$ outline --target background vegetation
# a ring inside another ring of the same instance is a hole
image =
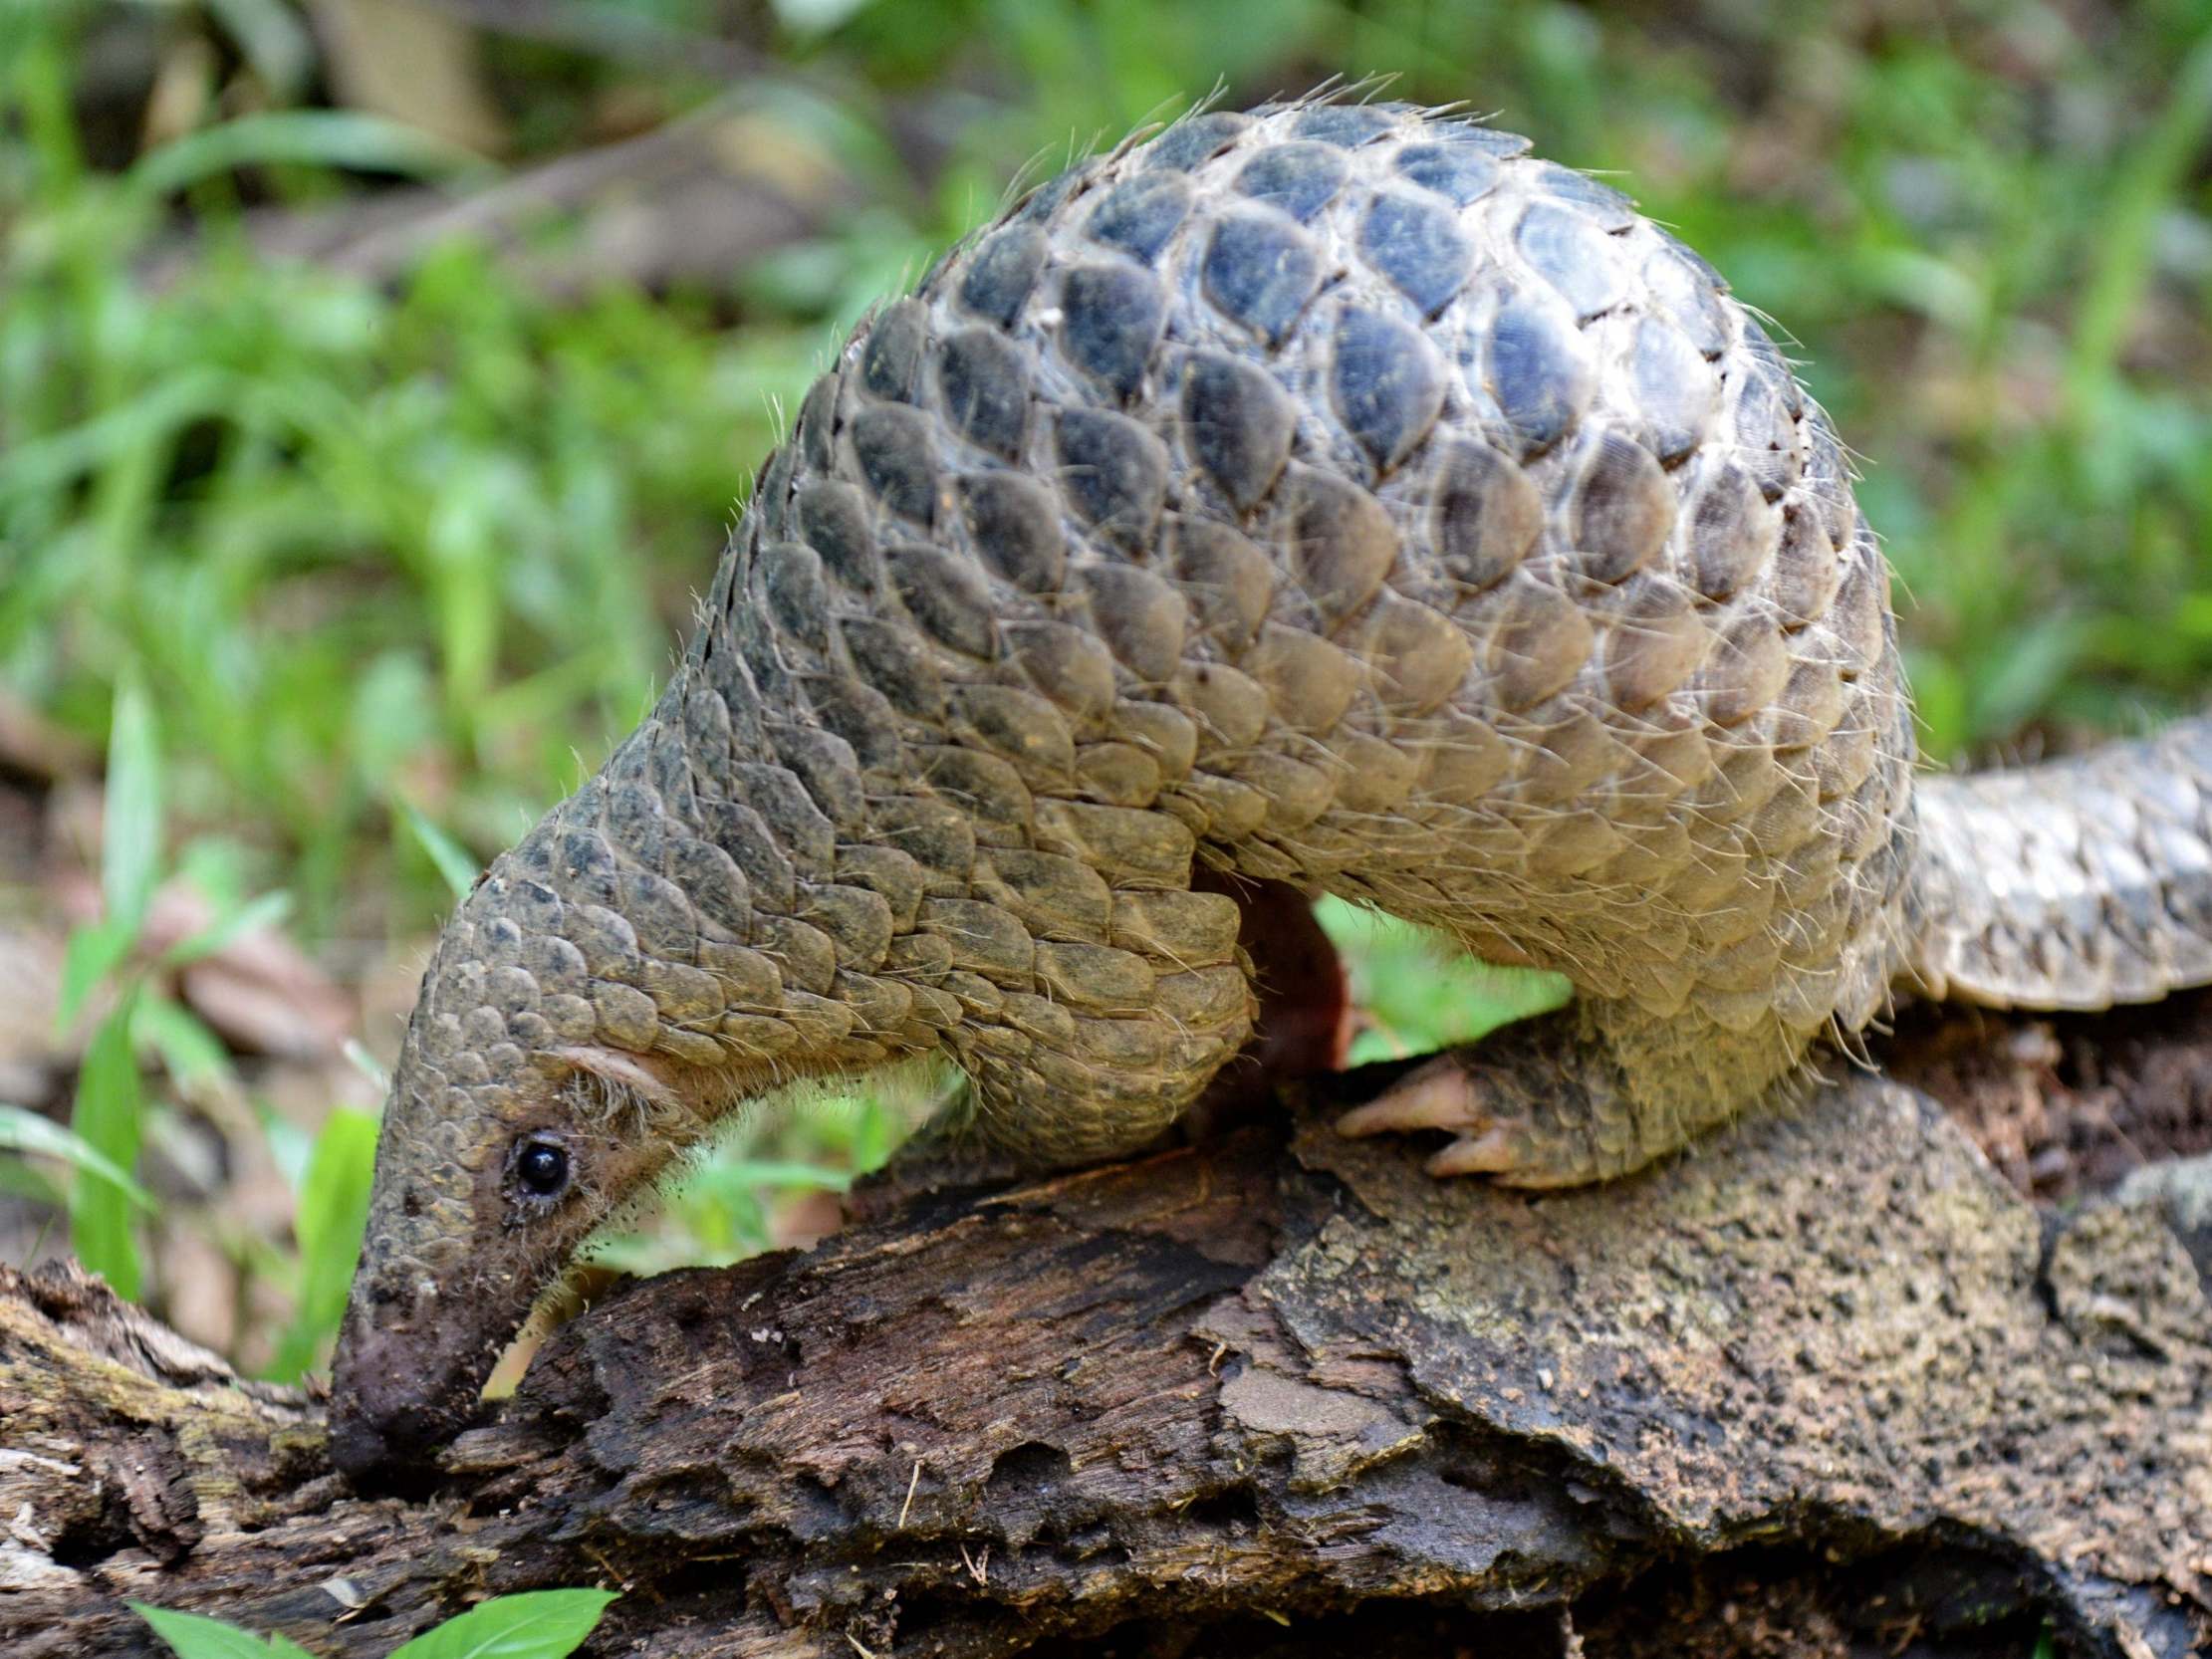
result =
[[[755,466],[839,333],[1031,176],[1217,87],[1232,104],[1381,71],[1405,99],[1467,104],[1575,165],[1613,172],[1795,335],[1808,378],[1867,467],[1861,498],[1897,565],[1927,749],[1943,761],[2139,726],[2195,701],[2212,672],[2211,11],[2204,0],[2083,3],[1344,0],[17,0],[0,15],[0,1247],[11,1261],[71,1246],[168,1316],[250,1366],[292,1376],[322,1351],[358,1235],[376,1089],[425,940],[461,879],[585,774],[645,707]],[[799,1194],[881,1157],[902,1126],[902,1102],[867,1099],[736,1148],[619,1255],[624,1266],[733,1255],[820,1225]],[[1362,948],[1382,1049],[1494,1003],[1444,1008],[1401,939]],[[495,236],[482,206],[554,204]]]

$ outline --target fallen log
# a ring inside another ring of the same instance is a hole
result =
[[[328,1655],[378,1655],[486,1593],[590,1583],[623,1591],[586,1652],[677,1656],[1299,1653],[2028,1654],[2048,1627],[2062,1652],[2178,1659],[2212,1642],[2212,1328],[2203,1282],[2154,1195],[2041,1213],[1999,1178],[1951,1118],[1904,1085],[1861,1077],[1826,1088],[1800,1112],[1750,1120],[1667,1167],[1599,1191],[1536,1197],[1422,1176],[1416,1148],[1337,1139],[1324,1108],[1126,1165],[989,1190],[919,1193],[816,1249],[630,1286],[554,1335],[512,1399],[454,1445],[438,1489],[416,1500],[359,1498],[328,1470],[316,1401],[248,1384],[75,1273],[0,1274],[0,1648],[27,1659],[160,1652],[125,1598],[213,1613]]]

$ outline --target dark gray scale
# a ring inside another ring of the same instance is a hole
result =
[[[1346,309],[1335,337],[1331,383],[1337,413],[1381,473],[1396,467],[1426,436],[1443,407],[1445,371],[1433,349],[1420,334],[1398,320],[1356,308]]]
[[[1587,460],[1574,502],[1571,530],[1586,575],[1599,582],[1618,583],[1659,557],[1675,518],[1675,494],[1654,456],[1621,433],[1609,431],[1601,434]]]
[[[623,871],[618,883],[616,908],[630,925],[643,953],[662,961],[689,963],[695,952],[697,930],[689,901],[682,889],[662,875],[642,868]]]
[[[1203,264],[1203,283],[1209,300],[1227,316],[1251,330],[1272,346],[1279,345],[1310,299],[1320,280],[1320,259],[1312,243],[1288,217],[1257,208],[1226,213],[1215,228]]]
[[[1519,466],[1486,445],[1461,439],[1448,444],[1435,471],[1430,523],[1432,537],[1448,577],[1472,590],[1487,590],[1512,573],[1534,546],[1544,524],[1544,503]]]
[[[1585,215],[1541,199],[1527,207],[1515,232],[1516,245],[1532,267],[1566,298],[1582,322],[1601,314],[1619,303],[1624,289],[1613,259],[1610,238]]]
[[[680,822],[686,822],[695,804],[691,765],[693,756],[683,741],[679,722],[654,719],[647,723],[651,736],[647,759],[647,780],[659,794],[666,810]]]
[[[1164,323],[1164,300],[1159,285],[1143,271],[1122,265],[1089,265],[1069,270],[1062,286],[1061,349],[1078,367],[1102,381],[1122,400],[1139,390],[1145,369]]]
[[[851,832],[862,827],[866,815],[857,755],[850,745],[834,733],[808,724],[779,727],[775,734],[775,749],[787,768],[797,777],[818,809],[842,831]]]
[[[1058,506],[1047,487],[1024,473],[994,471],[965,477],[958,483],[963,515],[973,547],[987,567],[1026,592],[1046,594],[1060,589],[1067,560]]]
[[[1190,186],[1180,174],[1171,171],[1143,173],[1111,188],[1104,197],[1089,219],[1088,233],[1094,241],[1117,247],[1143,263],[1151,263],[1190,210]]]
[[[1439,144],[1476,150],[1504,159],[1525,155],[1533,146],[1532,140],[1520,134],[1459,119],[1432,121],[1423,128],[1424,137]]]
[[[834,827],[793,773],[781,766],[760,762],[739,762],[732,769],[737,794],[751,807],[789,860],[796,874],[827,873],[835,858]]]
[[[1535,187],[1546,194],[1587,211],[1603,231],[1611,233],[1625,232],[1635,226],[1637,215],[1633,199],[1613,187],[1573,169],[1548,161],[1535,162]]]
[[[941,722],[945,696],[941,677],[913,629],[899,622],[876,617],[850,616],[839,619],[839,631],[849,657],[864,683],[881,693],[896,711],[922,721]]]
[[[1297,136],[1350,148],[1358,146],[1397,128],[1402,121],[1402,111],[1390,106],[1325,105],[1307,110],[1294,120],[1292,129]]]
[[[572,821],[560,837],[554,873],[571,899],[567,919],[573,928],[580,920],[577,898],[601,904],[614,896],[619,865],[612,846],[591,825],[597,817],[602,795],[596,790],[587,801],[581,791],[564,816]]]
[[[918,372],[928,334],[928,308],[919,300],[907,299],[894,302],[873,323],[861,361],[861,384],[873,396],[902,402],[912,400]]]
[[[638,781],[627,779],[606,790],[602,822],[613,840],[633,858],[649,865],[659,865],[668,827],[658,794]]]
[[[835,457],[836,407],[842,381],[840,372],[834,369],[818,378],[803,401],[797,423],[797,438],[810,470],[821,472],[831,469]]]
[[[1775,387],[1785,410],[1793,420],[1803,417],[1806,407],[1804,393],[1786,359],[1766,330],[1754,319],[1746,318],[1743,327],[1742,344],[1745,350],[1760,366],[1771,385]]]
[[[1704,596],[1721,601],[1732,597],[1756,579],[1774,551],[1776,533],[1775,514],[1765,501],[1751,472],[1734,460],[1728,460],[1706,481],[1691,505],[1687,539],[1690,578]]]
[[[764,604],[740,604],[730,619],[730,631],[751,680],[771,705],[781,704],[793,693],[793,683],[779,652],[773,628]]]
[[[1217,112],[1192,116],[1178,122],[1144,147],[1146,165],[1158,169],[1186,171],[1226,149],[1251,123],[1250,118],[1240,114]]]
[[[1662,464],[1672,467],[1688,457],[1702,443],[1716,411],[1718,385],[1715,376],[1687,335],[1661,317],[1647,316],[1638,323],[1629,354],[1628,366],[1638,408],[1644,417],[1647,441]]]
[[[1525,460],[1552,448],[1580,418],[1594,390],[1594,370],[1575,331],[1549,308],[1515,295],[1501,304],[1488,334],[1488,384],[1502,412],[1522,440],[1521,458]]]
[[[1179,592],[1147,570],[1125,564],[1101,562],[1084,567],[1082,576],[1092,601],[1092,614],[1100,632],[1115,656],[1147,681],[1162,682],[1171,677],[1179,664],[1188,612]]]
[[[892,403],[862,409],[854,419],[851,429],[854,451],[868,485],[885,509],[925,528],[932,522],[935,490],[934,425],[922,410]]]
[[[1410,181],[1443,196],[1462,207],[1470,205],[1494,189],[1500,176],[1500,160],[1497,154],[1470,144],[1411,144],[1399,150],[1393,162],[1399,173]]]
[[[1061,488],[1081,518],[1091,522],[1104,537],[1133,552],[1150,547],[1164,502],[1168,459],[1161,441],[1138,423],[1107,411],[1073,409],[1064,411],[1057,425]]]
[[[777,623],[792,636],[816,651],[827,651],[829,603],[821,560],[813,548],[797,542],[775,542],[763,546],[756,567],[770,612]]]
[[[1796,421],[1789,412],[1784,394],[1768,375],[1754,371],[1746,374],[1739,387],[1733,421],[1735,437],[1746,462],[1768,502],[1778,501],[1798,475],[1800,465]]]
[[[1022,201],[1013,216],[1017,221],[1034,223],[1048,219],[1074,194],[1101,170],[1105,163],[1103,158],[1093,157],[1072,167],[1035,188]]]
[[[753,503],[765,536],[771,539],[787,539],[794,534],[790,511],[790,497],[798,459],[798,445],[787,442],[773,451],[755,489]]]
[[[879,579],[879,561],[864,499],[854,485],[819,477],[802,485],[796,497],[797,519],[801,538],[818,553],[827,572],[844,586],[862,595],[872,594]]]
[[[1236,189],[1246,197],[1278,208],[1302,222],[1308,222],[1335,197],[1349,175],[1349,164],[1341,148],[1315,142],[1277,144],[1257,154],[1244,167],[1236,179]]]
[[[732,641],[723,640],[719,649],[702,652],[696,668],[706,690],[722,712],[726,742],[724,749],[706,748],[700,753],[716,755],[744,747],[756,747],[764,741],[760,694]]]
[[[905,543],[887,549],[886,560],[893,585],[909,614],[938,642],[970,656],[987,660],[996,655],[996,629],[990,592],[985,583],[969,562],[928,544]]]
[[[895,710],[880,692],[842,673],[801,676],[811,709],[829,731],[836,733],[851,747],[859,764],[868,772],[887,773],[894,769],[900,753]]]
[[[958,331],[942,343],[937,353],[937,378],[945,412],[956,429],[971,442],[1011,460],[1021,453],[1029,403],[1029,357],[999,331],[981,326]]]
[[[1712,268],[1685,246],[1670,237],[1643,262],[1642,277],[1659,306],[1686,335],[1702,356],[1711,362],[1724,355],[1734,335],[1722,298],[1728,292]]]
[[[1048,235],[1039,225],[1016,223],[991,233],[975,246],[959,290],[961,304],[976,315],[1004,327],[1011,327],[1022,309],[1044,267],[1048,246]]]
[[[1361,254],[1426,316],[1434,316],[1458,294],[1468,278],[1473,253],[1453,214],[1437,202],[1391,192],[1377,196],[1360,229]]]
[[[1221,353],[1194,353],[1186,367],[1181,405],[1184,437],[1196,462],[1218,484],[1239,512],[1248,511],[1272,488],[1288,459],[1298,412],[1287,391],[1263,368]]]

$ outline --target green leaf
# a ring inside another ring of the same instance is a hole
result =
[[[136,925],[114,916],[73,929],[68,937],[57,1007],[57,1029],[66,1032],[74,1023],[94,989],[123,963],[135,941]]]
[[[137,1045],[154,1050],[172,1080],[180,1089],[235,1074],[229,1051],[210,1029],[182,1004],[150,991],[141,992],[132,1033]]]
[[[114,1185],[138,1208],[150,1210],[155,1206],[150,1195],[123,1169],[74,1131],[20,1105],[0,1101],[0,1150],[53,1157],[69,1164],[77,1170]]]
[[[567,1589],[522,1593],[492,1598],[401,1645],[388,1659],[565,1659],[593,1630],[616,1593],[592,1589]]]
[[[399,122],[355,111],[288,111],[249,115],[179,137],[146,155],[128,171],[128,183],[146,195],[163,194],[203,178],[247,165],[299,164],[433,177],[481,169],[479,157]]]
[[[718,1173],[730,1183],[757,1187],[825,1190],[842,1192],[850,1190],[854,1177],[848,1172],[798,1161],[740,1158],[719,1166]]]
[[[161,958],[165,966],[182,966],[220,952],[247,932],[279,923],[291,912],[292,900],[288,892],[277,890],[257,897],[171,947]]]
[[[309,1653],[279,1634],[264,1639],[226,1622],[202,1615],[154,1607],[132,1600],[126,1604],[143,1619],[180,1659],[314,1659]]]
[[[136,996],[128,993],[96,1031],[81,1067],[72,1125],[79,1138],[123,1172],[132,1170],[138,1157],[141,1127],[141,1087],[129,1035]],[[77,1258],[89,1270],[103,1275],[121,1298],[135,1301],[141,1290],[140,1263],[132,1235],[128,1197],[112,1181],[81,1170],[72,1188],[70,1211],[72,1242]]]
[[[376,1116],[348,1107],[332,1111],[315,1143],[298,1199],[294,1229],[302,1260],[302,1277],[297,1309],[267,1374],[275,1380],[295,1381],[314,1361],[321,1343],[335,1332],[343,1315],[366,1225],[378,1127]]]
[[[474,888],[481,866],[456,840],[432,823],[413,804],[402,802],[402,814],[412,833],[448,884],[457,900],[465,899]]]
[[[160,778],[157,741],[151,705],[136,678],[127,676],[118,686],[112,718],[103,833],[102,882],[109,925],[127,930],[126,948],[142,923],[158,876],[161,829]]]

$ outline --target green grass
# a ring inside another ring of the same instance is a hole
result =
[[[526,162],[561,149],[625,96],[673,114],[718,95],[763,113],[855,183],[855,207],[714,291],[544,298],[472,245],[443,246],[388,286],[253,256],[242,233],[250,206],[333,206],[408,179],[458,190],[496,169],[407,130],[310,100],[312,39],[279,9],[178,5],[163,38],[204,37],[226,81],[183,136],[139,153],[84,121],[96,40],[133,12],[55,0],[18,9],[0,35],[0,686],[112,754],[110,901],[127,917],[154,871],[187,870],[230,912],[280,890],[310,946],[419,939],[466,875],[593,766],[646,705],[750,477],[840,327],[997,205],[1008,183],[1224,84],[1235,99],[1306,89],[1333,72],[1394,74],[1397,95],[1488,111],[1562,160],[1612,171],[1792,332],[1809,380],[1867,464],[1861,499],[1897,565],[1927,750],[1938,759],[2003,750],[2036,732],[2127,729],[2192,703],[2212,676],[2211,14],[2203,0],[2072,13],[1989,1],[1946,9],[1937,28],[1808,4],[1694,9],[1409,0],[934,0],[772,7],[771,79],[732,89],[536,43],[485,42],[486,66]],[[193,1109],[189,1074],[228,1061],[138,977],[120,926],[75,942],[73,976],[103,1012],[79,1086],[72,1223],[79,1247],[127,1285],[148,1223],[95,1157],[130,1173],[148,1125]],[[757,1248],[795,1163],[833,1185],[881,1155],[895,1115],[878,1100],[809,1115],[782,1140],[743,1137],[630,1253],[638,1265]],[[1366,1054],[1463,1033],[1530,988],[1490,983],[1441,992],[1426,955],[1339,914],[1381,1018]],[[322,1340],[345,1231],[326,1226],[249,1260],[302,1306],[271,1364],[293,1371]],[[341,1118],[323,1132],[263,1113],[299,1182],[343,1220],[367,1136]],[[650,15],[678,29],[706,23],[705,0],[654,0]],[[937,159],[925,184],[899,157],[917,133]]]

